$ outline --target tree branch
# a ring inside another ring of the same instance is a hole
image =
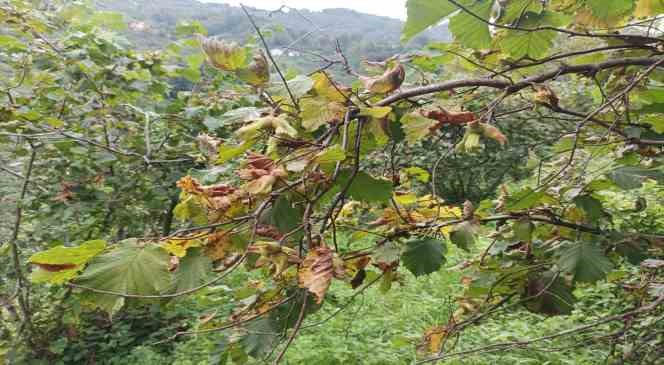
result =
[[[536,84],[551,80],[563,75],[572,74],[594,74],[600,71],[613,68],[629,66],[651,66],[659,62],[664,59],[655,57],[649,58],[645,57],[643,58],[621,58],[595,64],[567,65],[563,65],[553,70],[529,77],[516,83],[511,83],[504,80],[496,80],[488,78],[473,79],[449,81],[408,89],[396,94],[391,95],[381,100],[374,105],[379,106],[384,106],[392,104],[403,99],[466,87],[488,87],[496,89],[505,90],[510,94],[515,93],[534,84]]]

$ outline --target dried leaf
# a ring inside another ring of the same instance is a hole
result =
[[[404,66],[400,64],[396,64],[393,68],[387,70],[380,76],[374,77],[358,76],[365,89],[373,93],[384,94],[389,93],[399,88],[405,79],[405,71]]]
[[[480,125],[482,128],[482,134],[485,138],[489,138],[494,140],[501,144],[501,145],[505,145],[508,141],[507,137],[497,128],[494,126],[489,124],[481,123]]]
[[[320,246],[309,251],[302,264],[298,273],[299,286],[306,289],[314,295],[318,304],[322,303],[323,298],[331,283],[333,276],[338,278],[343,276],[343,264],[339,265],[339,262],[336,262],[333,251],[329,248],[324,246]]]

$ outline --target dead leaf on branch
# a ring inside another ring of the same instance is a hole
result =
[[[363,85],[365,89],[373,93],[382,94],[386,94],[398,89],[405,79],[405,70],[404,66],[400,64],[396,64],[395,66],[385,71],[381,76],[373,77],[359,76],[359,80]]]
[[[343,262],[334,256],[334,252],[329,248],[325,246],[321,246],[313,249],[309,252],[303,261],[298,273],[299,286],[306,289],[314,295],[318,304],[322,303],[322,301],[331,283],[332,277],[340,278],[344,276]]]
[[[435,109],[423,110],[421,112],[422,115],[430,119],[438,120],[440,122],[435,126],[436,130],[446,124],[453,124],[455,125],[466,124],[478,119],[474,112],[467,111],[463,111],[459,112],[448,111],[443,108],[439,106]]]

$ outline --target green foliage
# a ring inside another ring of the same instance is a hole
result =
[[[70,247],[59,246],[33,254],[28,261],[40,267],[31,274],[31,280],[36,283],[45,282],[56,284],[61,284],[70,279],[76,276],[77,273],[82,270],[84,265],[106,248],[106,242],[102,240],[95,240],[85,242],[76,247]]]
[[[107,253],[97,256],[75,281],[76,284],[109,292],[134,295],[157,295],[165,291],[170,286],[170,278],[168,270],[169,256],[161,247],[147,243],[142,244],[133,239],[128,239],[119,243]],[[116,312],[125,304],[125,298],[109,294],[93,295],[89,298],[92,305],[101,308],[110,313]],[[183,278],[177,285],[187,285],[187,278]],[[197,273],[188,273],[190,277]]]
[[[582,242],[576,242],[568,245],[561,253],[557,265],[564,271],[572,275],[574,281],[589,282],[595,282],[604,278],[609,271],[613,268],[613,264],[604,254],[601,248],[595,244]]]
[[[626,0],[608,8],[593,0],[577,2],[408,1],[404,41],[447,17],[455,42],[395,56],[396,46],[378,60],[353,65],[344,54],[343,43],[334,43],[335,58],[305,73],[283,67],[276,78],[278,51],[266,56],[283,28],[266,26],[253,10],[243,9],[258,34],[247,39],[205,38],[204,22],[194,20],[162,33],[180,38],[149,52],[137,50],[113,31],[125,31],[122,16],[67,2],[43,8],[23,0],[1,4],[0,77],[0,159],[10,161],[0,182],[3,199],[1,231],[11,237],[0,249],[1,291],[14,294],[3,297],[1,353],[13,362],[62,358],[64,363],[90,362],[99,351],[101,363],[118,361],[104,347],[82,352],[72,332],[90,327],[85,317],[91,314],[120,321],[141,307],[164,313],[186,312],[187,318],[170,316],[179,325],[166,333],[145,324],[151,332],[173,342],[192,334],[213,334],[213,340],[187,340],[182,346],[205,351],[195,362],[244,363],[267,361],[361,362],[367,358],[342,353],[291,354],[297,336],[330,320],[349,305],[336,295],[343,292],[350,302],[367,292],[375,297],[398,295],[412,282],[434,279],[447,261],[465,255],[446,270],[460,276],[441,315],[417,322],[416,335],[390,337],[394,358],[378,358],[378,363],[436,359],[436,355],[485,353],[454,340],[497,315],[518,313],[532,321],[589,308],[582,295],[597,288],[624,300],[624,306],[611,301],[601,314],[608,317],[567,333],[623,362],[650,362],[661,341],[637,334],[661,330],[657,320],[661,294],[662,220],[662,137],[658,119],[662,111],[660,29],[640,29],[658,3]],[[174,346],[134,341],[140,330],[128,325],[118,354],[137,363],[170,361]],[[522,348],[545,340],[568,341],[554,335],[495,347],[499,349]],[[593,332],[612,333],[622,326],[621,335],[605,345]],[[542,354],[532,354],[523,361],[544,362]],[[28,285],[28,274],[34,282],[59,285]],[[132,32],[146,26],[131,22]]]
[[[401,257],[404,266],[412,273],[416,276],[431,274],[439,269],[445,261],[444,255],[446,250],[445,243],[439,240],[426,238],[422,239],[411,240],[407,242]]]
[[[429,27],[441,21],[445,17],[452,13],[457,9],[454,5],[446,1],[434,0],[409,0],[406,2],[407,16],[407,20],[402,31],[401,42],[410,40],[417,34]]]

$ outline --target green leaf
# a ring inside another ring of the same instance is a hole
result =
[[[542,2],[538,1],[528,0],[513,0],[508,2],[505,8],[503,15],[499,19],[501,23],[511,24],[517,20],[522,19],[522,15],[526,15],[528,13],[540,14],[542,12],[543,8]],[[520,22],[518,26],[523,26]]]
[[[135,239],[129,239],[119,242],[113,250],[96,257],[76,280],[76,284],[100,290],[124,294],[147,295],[157,295],[168,289],[171,284],[171,278],[168,271],[169,259],[167,252],[160,247],[151,243],[141,244]],[[90,292],[87,298],[93,305],[113,314],[125,304],[125,298],[113,295]]]
[[[438,121],[424,117],[419,112],[412,112],[401,117],[400,121],[404,132],[406,136],[406,140],[410,145],[429,135],[431,131],[431,128],[437,125]]]
[[[626,166],[618,168],[608,173],[606,176],[622,189],[629,190],[639,188],[643,185],[644,180],[649,179],[654,179],[660,183],[664,183],[664,172],[653,169],[647,169],[639,167]]]
[[[648,114],[642,117],[643,122],[647,123],[647,124],[651,125],[654,131],[661,134],[664,134],[664,115],[660,114]]]
[[[471,246],[475,244],[476,238],[476,228],[471,222],[467,221],[458,224],[454,226],[450,232],[450,239],[454,245],[468,252]]]
[[[389,265],[399,260],[400,256],[400,251],[396,244],[390,241],[389,241],[377,247],[372,254],[372,258],[376,263],[380,263]]]
[[[38,266],[39,268],[31,273],[31,281],[38,283],[45,282],[55,284],[60,284],[75,277],[87,262],[100,253],[106,248],[106,241],[100,240],[91,240],[83,243],[76,247],[69,247],[59,246],[40,252],[34,254],[29,258],[29,262]]]
[[[174,276],[173,288],[170,292],[178,293],[198,287],[208,281],[212,275],[212,260],[207,256],[203,254],[203,249],[199,247],[195,247],[187,250],[187,255],[180,259],[177,269]]]
[[[567,247],[561,254],[557,264],[562,270],[573,275],[573,280],[592,283],[604,278],[609,271],[613,268],[613,264],[605,255],[602,249],[597,245],[593,243],[576,242]]]
[[[242,123],[258,119],[260,118],[262,113],[270,110],[268,108],[246,107],[242,107],[240,108],[234,109],[227,112],[218,117],[218,119],[221,125],[235,124]]]
[[[566,286],[563,280],[554,273],[549,270],[539,275],[536,275],[530,278],[527,285],[525,296],[534,298],[526,302],[526,306],[529,310],[537,313],[541,313],[553,315],[560,314],[569,314],[573,310],[576,299],[569,287]]]
[[[241,155],[246,151],[254,144],[254,140],[248,140],[239,145],[231,145],[223,144],[219,146],[218,151],[218,156],[215,164],[222,164],[231,160]]]
[[[307,76],[299,75],[294,78],[287,81],[287,85],[295,98],[299,99],[312,89],[314,85],[314,80]],[[290,97],[287,91],[282,82],[277,83],[275,82],[267,91],[271,96],[277,100],[282,100],[287,103],[291,103]]]
[[[531,220],[527,218],[523,218],[514,222],[512,227],[515,238],[520,241],[527,242],[532,242],[532,235],[535,227]]]
[[[401,41],[405,42],[409,40],[413,37],[427,28],[438,23],[445,17],[457,10],[457,7],[445,0],[408,0],[406,3],[407,17],[406,22],[402,31]],[[467,0],[460,2],[467,3]]]
[[[360,110],[359,115],[361,116],[365,116],[374,118],[379,119],[386,117],[391,111],[393,109],[390,107],[361,107]]]
[[[384,203],[388,202],[392,196],[392,183],[386,180],[374,178],[365,172],[358,172],[351,184],[347,192],[352,199],[369,203]],[[335,184],[337,192],[344,188],[347,184],[351,176],[351,172],[348,170],[344,170],[339,173]]]
[[[126,28],[126,24],[121,13],[108,11],[98,11],[90,18],[89,22],[94,25],[98,25],[117,31],[122,30]]]
[[[207,35],[207,30],[201,22],[197,21],[184,21],[180,22],[176,25],[175,32],[177,37],[181,37],[190,36],[196,33],[204,35]]]
[[[206,116],[204,120],[203,119],[203,123],[209,131],[214,131],[222,126],[222,124],[220,120],[214,117],[210,116]]]
[[[26,48],[25,44],[18,39],[9,35],[0,34],[0,47],[4,49],[11,50],[23,50]]]
[[[574,202],[577,207],[583,210],[590,221],[594,222],[601,218],[603,210],[601,202],[595,198],[590,195],[581,195],[574,198]]]
[[[325,149],[316,155],[315,159],[318,163],[322,164],[329,163],[333,163],[343,161],[346,157],[345,151],[341,145],[335,144]]]
[[[544,201],[547,196],[546,192],[542,191],[533,191],[533,188],[527,187],[515,193],[508,196],[505,206],[505,209],[509,211],[513,211],[529,209],[538,205]]]
[[[449,28],[454,36],[455,41],[467,48],[480,49],[487,49],[491,47],[492,38],[487,24],[465,12],[462,12],[451,18]],[[483,0],[479,0],[472,6],[468,8],[473,13],[484,19],[489,19],[493,1]]]
[[[546,55],[548,50],[552,45],[557,35],[555,31],[546,30],[540,31],[530,31],[508,30],[502,34],[499,44],[503,52],[508,54],[515,59],[520,59],[526,57],[533,59],[539,59]],[[538,26],[550,25],[547,20],[549,12],[541,15],[534,13],[527,13],[522,19],[520,26],[524,28],[534,28]]]
[[[439,240],[428,238],[418,239],[407,242],[406,247],[401,256],[401,260],[405,267],[416,276],[426,275],[435,272],[441,267],[445,260],[444,256],[445,250],[445,243]]]
[[[270,212],[270,223],[276,227],[283,235],[297,228],[302,223],[303,212],[302,208],[294,206],[288,198],[282,194],[276,200]],[[296,239],[302,234],[300,232],[292,237]]]
[[[603,20],[614,20],[617,18],[621,18],[627,15],[632,9],[634,5],[633,0],[612,0],[609,5],[606,0],[586,0],[586,4],[590,9],[593,15],[594,16]]]
[[[409,176],[415,177],[417,180],[423,183],[427,183],[430,179],[430,175],[429,172],[419,167],[415,166],[413,166],[400,170]]]

